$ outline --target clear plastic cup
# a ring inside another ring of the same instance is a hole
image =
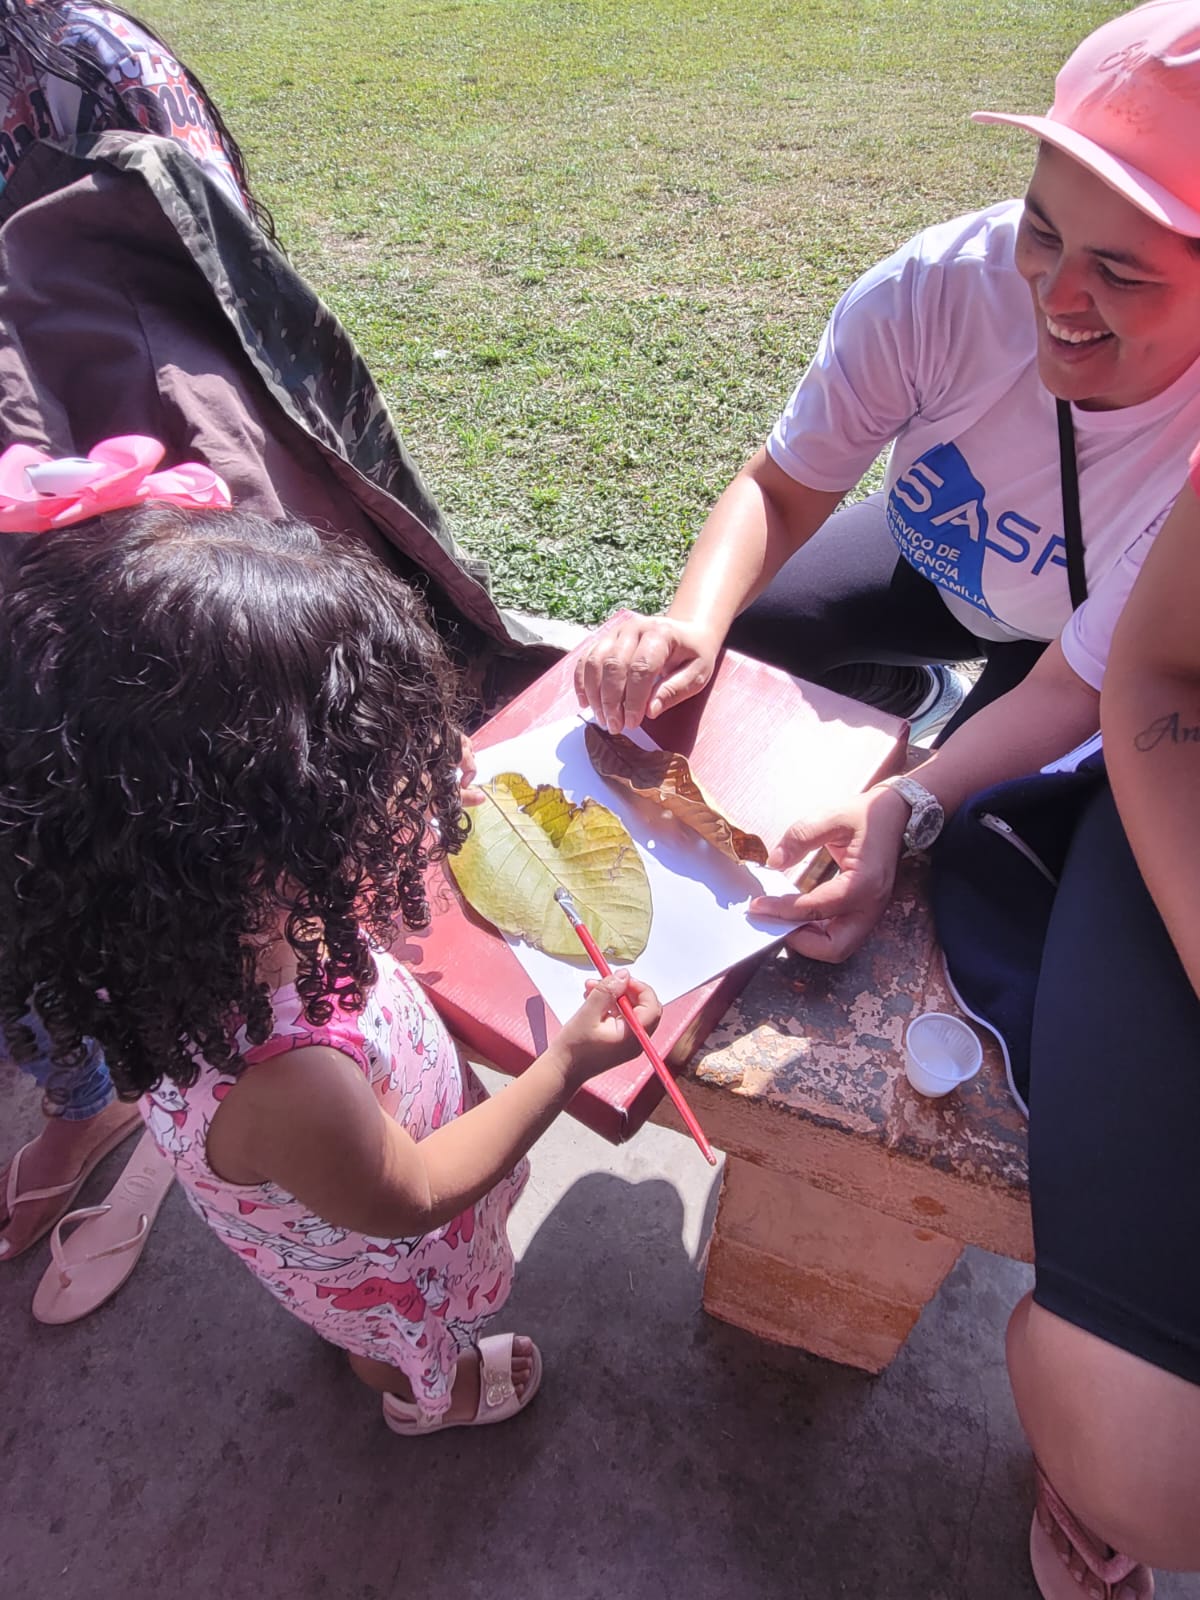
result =
[[[946,1013],[928,1012],[913,1018],[905,1032],[906,1073],[914,1089],[928,1097],[940,1097],[972,1078],[980,1069],[982,1062],[982,1043],[972,1028],[960,1018]]]

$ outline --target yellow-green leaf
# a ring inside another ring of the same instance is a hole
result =
[[[587,956],[553,892],[562,885],[570,892],[580,915],[605,955],[619,962],[632,962],[646,948],[652,916],[650,889],[643,862],[627,830],[615,814],[589,797],[579,806],[568,800],[561,789],[547,784],[534,788],[522,775],[509,772],[482,786],[486,800],[468,810],[472,829],[462,849],[447,862],[459,888],[474,909],[505,932],[558,957],[586,962]]]

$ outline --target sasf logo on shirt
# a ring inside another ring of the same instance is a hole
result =
[[[1035,553],[1033,541],[1043,531],[1039,525],[1013,511],[1004,511],[993,522],[985,505],[985,491],[956,444],[940,444],[927,451],[897,479],[889,495],[887,513],[889,529],[906,561],[940,588],[963,599],[990,617],[997,617],[984,595],[984,572],[987,553],[1021,566],[1033,559],[1031,576],[1038,576],[1047,565],[1066,566],[1064,541],[1056,533]]]

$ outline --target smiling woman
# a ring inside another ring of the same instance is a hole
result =
[[[1159,527],[1185,476],[1188,454],[1200,430],[1200,170],[1189,157],[1200,144],[1200,5],[1194,0],[1154,0],[1102,27],[1079,47],[1058,77],[1055,104],[1044,117],[978,112],[977,120],[1016,124],[1042,142],[1028,195],[925,230],[867,273],[842,296],[808,370],[766,442],[717,502],[698,538],[678,592],[665,617],[636,619],[599,641],[580,666],[579,692],[615,733],[703,686],[722,641],[810,678],[846,687],[846,669],[876,662],[874,703],[911,716],[920,699],[897,691],[895,670],[986,657],[986,666],[958,721],[1014,686],[1060,632],[1072,667],[1081,658],[1072,631],[1056,398],[1071,402],[1087,582],[1100,590],[1135,540]],[[890,446],[884,493],[833,514],[844,496]]]
[[[1015,250],[1015,266],[1029,286],[1034,305],[1039,378],[1050,393],[1087,411],[1135,406],[1154,397],[1182,378],[1200,355],[1200,254],[1196,242],[1159,224],[1064,152],[1044,143],[1027,193]]]
[[[866,940],[890,898],[902,847],[927,848],[949,815],[978,791],[1037,771],[1095,733],[1112,631],[1149,549],[1185,481],[1200,414],[1200,0],[1151,0],[1085,39],[1060,73],[1048,115],[979,114],[1032,131],[1042,143],[1027,195],[926,230],[866,274],[841,298],[814,358],[769,438],[721,497],[702,530],[667,615],[635,618],[600,636],[579,661],[577,692],[614,733],[701,690],[724,641],[813,679],[849,663],[902,664],[987,656],[983,674],[935,753],[909,777],[852,797],[833,814],[794,823],[768,864],[786,869],[823,844],[842,870],[815,890],[751,903],[751,911],[806,923],[787,942],[803,956],[838,962]],[[1195,1233],[1196,1001],[1140,881],[1101,774],[1096,793],[1066,858],[1031,1002],[1028,1099],[1037,1285],[1010,1322],[1008,1364],[1021,1421],[1042,1469],[1030,1547],[1035,1577],[1046,1600],[1148,1600],[1155,1584],[1147,1563],[1200,1568],[1200,1298],[1171,1241]],[[1132,731],[1154,751],[1198,719],[1194,699],[1180,711],[1164,701]],[[890,444],[884,493],[840,512],[839,499]],[[978,959],[1010,998],[1022,975],[999,963],[994,937]],[[976,800],[971,811],[1019,803],[1012,784]],[[990,926],[987,894],[972,899],[974,936]],[[1162,1027],[1183,1012],[1182,1032]]]

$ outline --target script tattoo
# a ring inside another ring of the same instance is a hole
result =
[[[1157,719],[1141,731],[1133,741],[1136,749],[1141,752],[1150,752],[1165,740],[1175,744],[1195,743],[1200,745],[1200,725],[1186,725],[1181,723],[1179,711],[1174,711]]]

